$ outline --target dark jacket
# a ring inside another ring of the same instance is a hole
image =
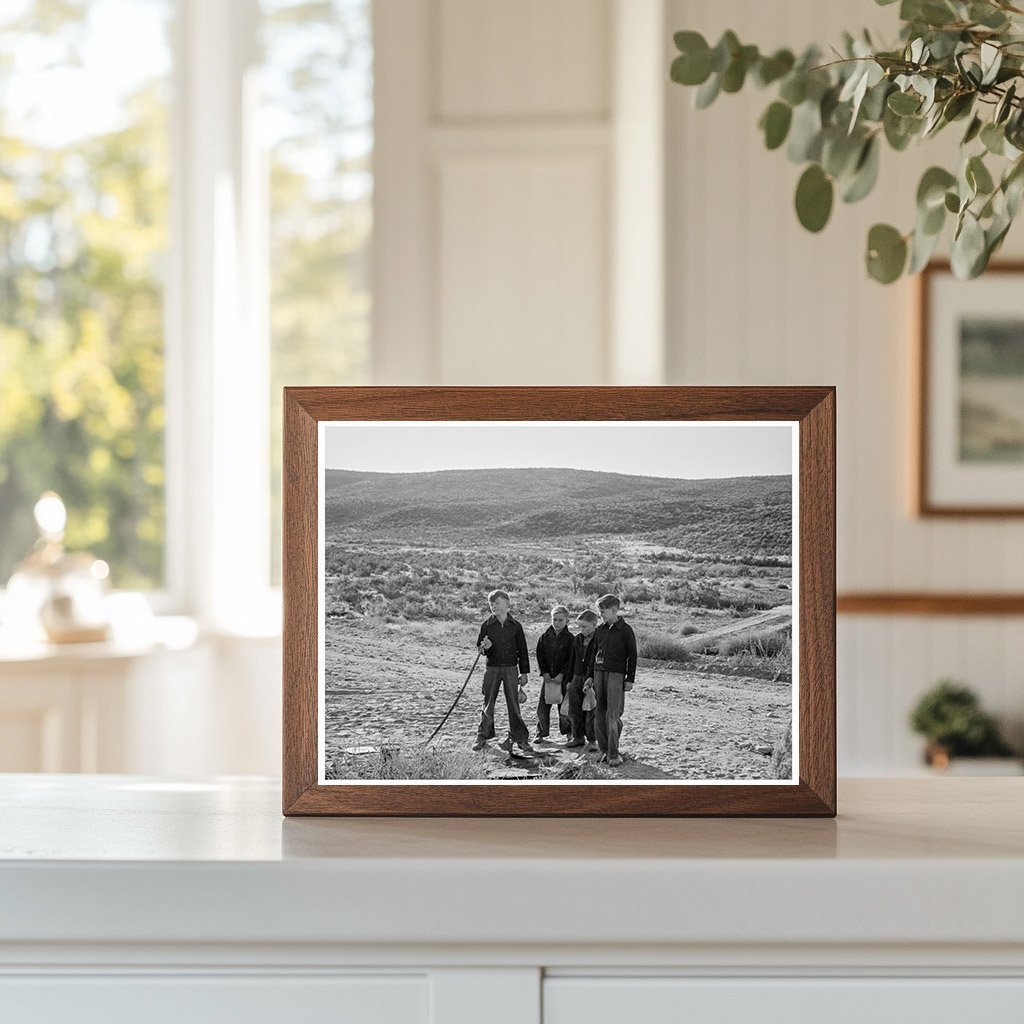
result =
[[[624,673],[624,681],[631,682],[635,680],[637,657],[637,649],[635,635],[631,627],[620,617],[613,623],[602,622],[596,629],[587,657],[587,677],[592,676],[594,671],[619,672]]]
[[[564,681],[568,681],[564,675],[574,639],[567,627],[557,634],[553,626],[549,626],[538,641],[536,649],[536,656],[539,673],[548,675],[553,677],[562,674]]]
[[[481,625],[477,641],[478,647],[485,637],[490,638],[492,646],[485,652],[487,667],[497,667],[518,665],[520,674],[525,674],[530,672],[528,649],[522,625],[509,614],[503,625],[493,614]]]
[[[581,632],[574,636],[565,668],[565,680],[572,680],[573,678],[586,676],[586,661],[592,641]]]

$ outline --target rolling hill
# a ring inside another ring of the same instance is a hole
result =
[[[568,469],[525,469],[447,470],[424,473],[378,473],[328,469],[325,484],[326,532],[329,540],[364,536],[407,543],[490,545],[509,540],[526,542],[568,537],[609,536],[633,537],[683,550],[733,556],[753,553],[789,556],[791,544],[791,477],[771,476],[682,480]]]

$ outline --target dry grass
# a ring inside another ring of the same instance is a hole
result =
[[[792,723],[791,718],[784,727],[773,738],[773,750],[769,766],[769,777],[773,779],[788,780],[792,778],[793,765],[792,760]]]
[[[344,775],[327,772],[326,777],[387,781],[392,780],[448,780],[479,779],[483,774],[479,757],[471,752],[446,748],[426,747],[410,745],[403,747],[383,747],[375,753],[360,755],[337,755],[332,759],[334,764],[347,757],[347,770]]]
[[[551,775],[552,779],[572,781],[604,781],[617,778],[616,774],[611,770],[584,758],[580,758],[566,765]]]
[[[719,653],[724,656],[731,657],[738,654],[748,654],[758,658],[767,658],[774,657],[788,650],[790,643],[789,631],[777,630],[771,631],[752,632],[739,637],[723,639],[719,646]]]
[[[726,659],[731,668],[738,670],[749,669],[759,674],[770,673],[777,675],[789,672],[792,666],[792,645],[791,634],[789,630],[772,632],[766,631],[752,633],[732,638],[725,638],[720,642],[717,652],[719,656]]]
[[[637,640],[638,656],[647,659],[683,663],[691,660],[692,654],[688,647],[678,639],[664,633],[641,633]]]

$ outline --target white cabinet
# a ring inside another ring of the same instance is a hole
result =
[[[1007,979],[962,977],[953,979],[857,978],[768,978],[591,977],[553,977],[546,979],[543,992],[544,1024],[621,1024],[630,1020],[651,1024],[737,1024],[750,1021],[759,1024],[796,1024],[809,1020],[819,1024],[962,1024],[966,1021],[983,1021],[987,1024],[1019,1024],[1024,1018],[1024,978]]]
[[[276,977],[187,975],[122,977],[92,976],[0,979],[0,1019],[21,1024],[51,1024],[62,1019],[80,1024],[112,1024],[140,1021],[150,1024],[313,1024],[428,1024],[428,983],[425,973],[414,976],[337,976],[317,977],[280,975]]]
[[[281,819],[279,786],[259,779],[28,775],[0,777],[0,1023],[293,1024],[406,1024],[803,1024],[1022,1024],[1024,1020],[1024,804],[1018,779],[840,780],[838,820],[557,820]]]

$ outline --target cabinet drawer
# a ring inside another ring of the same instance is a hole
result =
[[[29,977],[0,977],[0,1020],[29,1024],[51,1024],[62,1019],[80,1024],[120,1024],[136,1020],[151,1024],[319,1024],[428,1024],[428,985],[426,976],[374,975],[313,976],[291,975],[260,976],[146,975],[54,976],[49,974]]]
[[[863,979],[838,978],[746,979],[659,977],[550,977],[544,983],[544,1024],[622,1024],[631,1020],[652,1024],[735,1024],[740,1021],[755,1021],[759,1024],[793,1024],[812,1020],[818,1024],[960,1024],[971,1020],[994,1024],[1020,1024],[1024,1017],[1024,978],[903,979],[887,978]]]

